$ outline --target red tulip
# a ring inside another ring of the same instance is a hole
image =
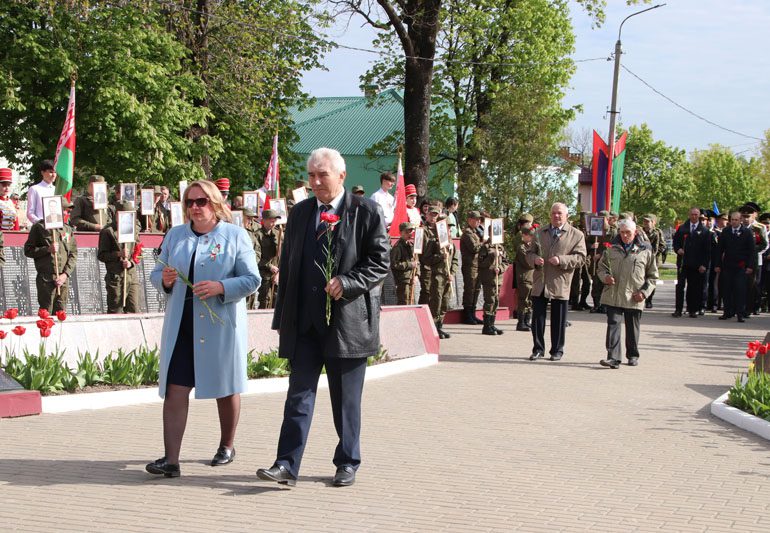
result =
[[[46,327],[50,329],[51,328],[55,325],[55,321],[51,318],[50,317],[46,319],[45,318]]]
[[[36,326],[40,329],[44,329],[48,327],[47,322],[46,320],[41,320],[43,319],[36,321]]]
[[[42,319],[45,319],[51,316],[48,310],[43,308],[40,308],[38,312],[38,317]]]
[[[760,341],[756,340],[748,343],[748,349],[754,351],[758,351],[762,343]]]
[[[604,241],[603,246],[608,249],[612,247],[612,244],[609,242],[605,242]]]
[[[49,328],[44,328],[40,330],[40,335],[42,338],[46,338],[50,336],[51,334],[51,329]]]
[[[56,315],[59,321],[65,321],[67,317],[67,315],[65,311],[64,310],[60,310],[56,312]]]
[[[10,308],[5,312],[4,317],[4,318],[12,320],[16,318],[18,315],[18,308]]]
[[[7,332],[2,330],[0,330],[0,340],[2,340],[6,338],[7,334]]]
[[[26,331],[26,328],[20,325],[17,325],[19,326],[14,327],[12,331],[15,335],[19,336],[23,335]]]
[[[763,344],[759,346],[758,350],[757,350],[760,355],[763,355],[767,353],[768,349],[768,345]]]
[[[753,350],[747,350],[746,353],[747,358],[752,359],[756,356],[757,352]]]

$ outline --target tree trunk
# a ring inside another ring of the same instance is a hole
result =
[[[427,187],[430,168],[430,116],[431,88],[433,72],[432,62],[413,59],[406,60],[405,77],[404,114],[405,137],[405,180],[417,187],[419,198],[427,195]]]

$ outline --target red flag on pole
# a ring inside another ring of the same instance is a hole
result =
[[[57,195],[62,195],[69,199],[71,198],[71,193],[74,177],[74,167],[76,144],[75,119],[75,82],[73,78],[70,93],[66,116],[57,146],[55,156],[55,168],[57,175],[57,179],[55,187],[55,191]]]
[[[267,171],[264,183],[264,189],[267,191],[275,191],[277,199],[280,197],[279,186],[279,170],[278,147],[278,134],[274,136],[272,152]]]
[[[394,216],[389,231],[389,235],[393,237],[399,237],[400,235],[399,227],[400,223],[409,221],[406,205],[405,183],[402,166],[401,157],[399,154],[397,177],[397,181],[395,195],[395,201]]]

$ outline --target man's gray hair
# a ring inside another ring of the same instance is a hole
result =
[[[551,210],[552,212],[554,208],[559,207],[559,209],[565,211],[563,212],[568,212],[568,208],[566,204],[560,202],[556,202],[551,206]]]
[[[326,160],[330,162],[333,171],[339,174],[346,171],[346,165],[343,157],[338,150],[325,147],[321,147],[312,151],[309,156],[307,162],[307,170],[309,171],[312,164],[322,160]]]
[[[623,230],[632,231],[636,231],[637,227],[636,223],[630,219],[622,219],[617,222],[618,231]]]

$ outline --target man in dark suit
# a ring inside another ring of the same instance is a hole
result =
[[[699,220],[701,209],[694,207],[689,210],[689,221],[680,225],[673,237],[673,247],[679,257],[677,262],[681,264],[678,272],[676,294],[675,312],[671,315],[677,317],[681,316],[686,293],[687,312],[691,318],[697,318],[703,304],[703,290],[706,273],[710,264],[710,255],[712,239],[711,233]]]
[[[730,214],[730,226],[722,231],[719,241],[719,250],[715,270],[722,280],[724,307],[724,314],[718,318],[722,320],[727,320],[737,315],[738,322],[744,322],[748,284],[748,277],[752,275],[756,267],[756,258],[754,238],[751,229],[742,227],[741,213],[733,210]]]
[[[333,481],[334,486],[353,485],[360,462],[360,408],[367,357],[377,354],[380,345],[379,330],[381,287],[389,269],[390,244],[386,233],[383,212],[375,202],[344,191],[345,162],[337,150],[321,148],[311,153],[307,165],[310,184],[315,197],[296,204],[289,215],[280,262],[282,269],[272,328],[280,331],[279,355],[290,360],[292,368],[275,463],[271,468],[257,470],[258,478],[292,486],[296,483],[312,418],[318,381],[323,365],[326,369],[334,421],[339,440],[333,460],[337,468]],[[335,275],[328,281],[317,265],[326,265],[327,249],[331,248]],[[327,295],[331,299],[330,316],[327,311]]]

